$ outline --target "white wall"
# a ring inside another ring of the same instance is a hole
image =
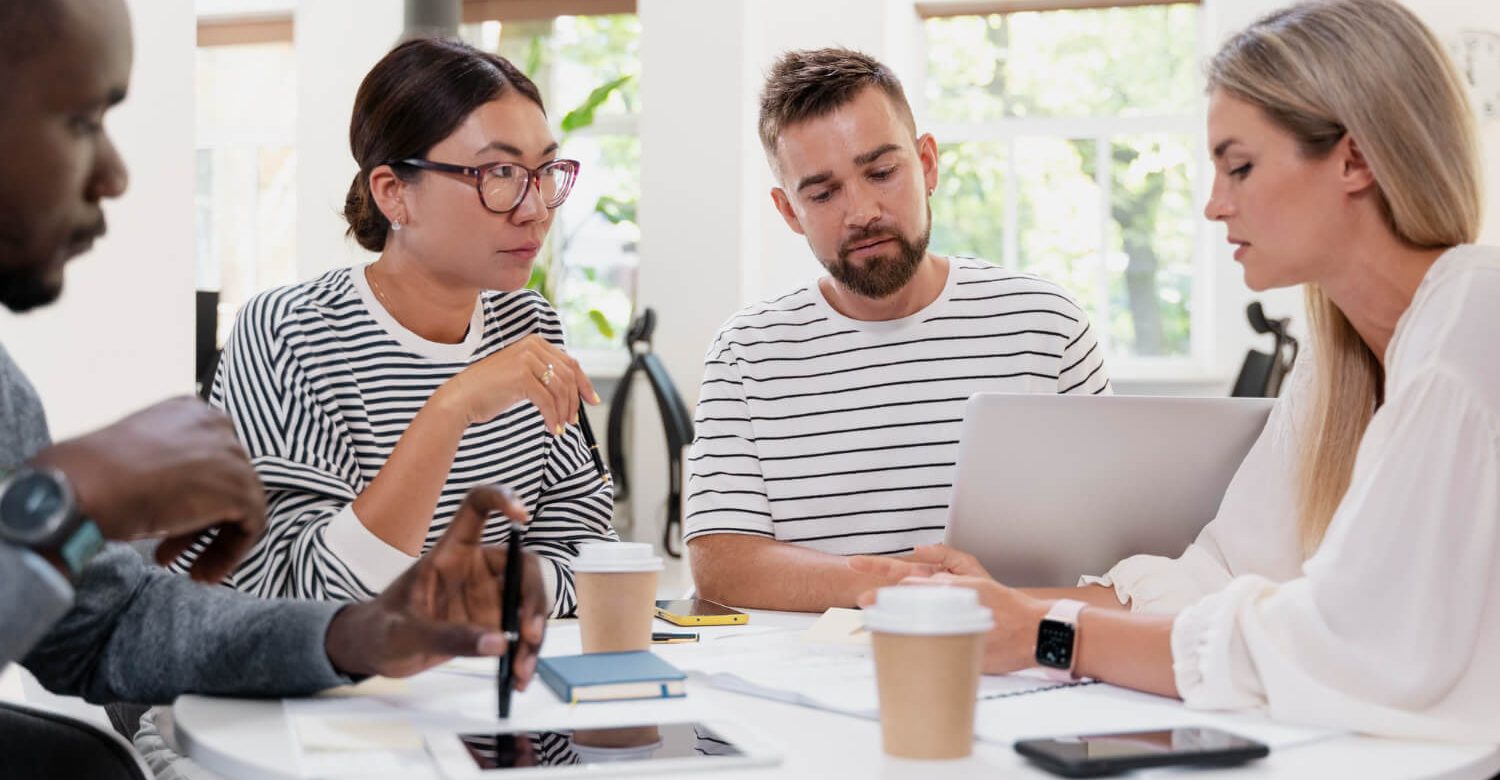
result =
[[[1417,13],[1447,43],[1461,30],[1483,30],[1500,33],[1500,2],[1476,2],[1472,0],[1403,0],[1406,5]],[[1480,242],[1493,245],[1500,244],[1500,117],[1490,117],[1481,120],[1480,130],[1482,147],[1485,152],[1486,215]]]
[[[355,94],[364,76],[397,42],[402,31],[404,7],[402,0],[298,0],[294,13],[294,26],[297,79],[297,278],[310,279],[326,271],[374,257],[345,236],[346,223],[341,216],[347,191],[357,168],[349,148],[348,135]]]
[[[60,438],[93,429],[164,397],[193,392],[194,294],[194,81],[195,16],[191,0],[128,0],[135,39],[135,61],[128,99],[105,122],[130,171],[130,188],[120,200],[104,205],[109,231],[92,252],[70,263],[63,298],[54,306],[22,316],[0,313],[0,339],[32,380],[44,400],[54,437]]]

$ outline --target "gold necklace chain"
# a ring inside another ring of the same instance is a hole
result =
[[[368,269],[366,273],[367,278],[380,302],[384,305],[388,312],[394,317],[394,309],[389,299],[383,291],[376,277],[375,266],[372,264]]]

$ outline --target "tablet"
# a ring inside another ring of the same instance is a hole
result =
[[[426,735],[426,746],[446,778],[573,777],[611,775],[646,775],[677,771],[696,771],[776,765],[781,757],[763,739],[738,724],[720,721],[637,724],[604,728],[553,730],[502,729],[494,732],[472,733],[431,732]]]

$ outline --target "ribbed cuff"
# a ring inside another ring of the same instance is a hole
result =
[[[358,519],[351,503],[329,520],[324,536],[325,545],[371,593],[380,593],[419,559],[392,546],[374,534]]]
[[[546,613],[551,616],[558,600],[558,585],[560,577],[559,564],[555,561],[546,557],[538,556],[540,561],[540,568],[546,599]]]

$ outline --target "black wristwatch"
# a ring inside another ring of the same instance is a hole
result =
[[[1077,679],[1073,669],[1076,659],[1078,617],[1086,603],[1062,598],[1055,602],[1040,624],[1038,630],[1035,659],[1039,666],[1049,678],[1060,681],[1072,681]]]
[[[104,540],[97,526],[81,514],[73,491],[65,475],[54,469],[24,467],[4,477],[0,484],[0,539],[45,555],[56,555],[75,579],[91,559],[102,549]]]

